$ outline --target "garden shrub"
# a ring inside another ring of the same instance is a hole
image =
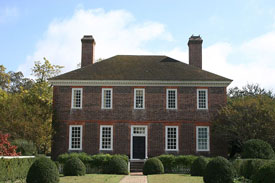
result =
[[[174,170],[172,169],[175,169],[175,157],[176,156],[172,155],[164,154],[166,155],[161,155],[157,157],[162,163],[164,167],[164,172],[166,173],[170,173]]]
[[[256,174],[252,176],[253,183],[274,183],[275,181],[275,161],[272,161],[267,163],[261,167],[260,168]]]
[[[259,139],[252,139],[247,141],[246,141],[243,146],[243,149],[241,153],[242,158],[253,158],[266,159],[270,159],[274,158],[274,152],[271,146],[271,145],[264,141]]]
[[[203,176],[208,162],[207,162],[206,158],[202,157],[200,157],[196,159],[191,166],[190,172],[191,174],[191,176]]]
[[[106,171],[103,173],[116,174],[122,174],[127,175],[128,173],[128,165],[125,160],[126,159],[124,159],[120,156],[114,156],[109,160],[108,165],[104,171]]]
[[[12,182],[16,180],[24,180],[26,177],[28,173],[29,169],[33,163],[36,159],[34,158],[18,158],[8,159],[0,158],[0,182],[10,181]]]
[[[55,164],[55,163],[48,158],[44,157],[40,157],[42,158],[39,158],[33,163],[28,172],[27,178],[26,181],[28,183],[58,183],[59,181],[59,173]]]
[[[217,158],[213,158],[207,165],[204,174],[203,179],[205,183],[233,183],[234,173],[234,169],[230,162],[226,159],[222,157],[215,157]]]
[[[59,155],[57,159],[60,164],[65,164],[67,160],[71,159],[72,157],[76,157],[80,159],[84,164],[88,164],[91,160],[91,156],[83,152],[79,153],[71,153],[69,154],[67,153]]]
[[[186,173],[190,173],[190,170],[193,163],[198,157],[193,155],[180,155],[175,157],[175,170],[176,168],[175,172]]]
[[[112,156],[109,154],[99,154],[91,156],[91,161],[90,159],[89,165],[94,173],[104,173],[108,172],[107,168],[108,168],[109,161],[111,160]]]
[[[145,175],[156,174],[160,174],[164,173],[164,168],[162,162],[157,158],[149,158],[145,163],[143,169],[143,174]]]
[[[240,167],[240,175],[244,177],[249,179],[254,175],[257,173],[261,166],[268,162],[268,160],[260,159],[244,159]]]
[[[115,154],[111,156],[114,157],[122,158],[126,163],[128,166],[129,159],[127,155],[121,154]]]
[[[71,157],[70,159],[65,162],[63,170],[63,174],[66,176],[81,176],[85,175],[86,171],[86,168],[83,162],[77,157]]]
[[[12,142],[13,145],[17,146],[16,152],[21,152],[21,155],[25,156],[29,156],[36,155],[37,153],[37,149],[34,143],[33,142],[22,139],[17,139]]]
[[[244,160],[242,159],[236,159],[231,162],[231,163],[234,168],[235,172],[235,175],[238,177],[242,176],[241,175],[241,165],[242,165]]]

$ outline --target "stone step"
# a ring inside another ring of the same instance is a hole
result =
[[[130,172],[142,172],[143,168],[144,162],[130,162]]]

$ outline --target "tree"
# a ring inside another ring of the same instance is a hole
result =
[[[2,65],[0,65],[0,89],[5,90],[7,90],[9,88],[10,80],[9,74],[8,74],[5,72],[6,68]]]
[[[234,92],[227,105],[219,110],[217,114],[213,119],[213,124],[212,128],[214,134],[223,138],[227,140],[231,153],[232,158],[236,152],[237,154],[241,149],[242,143],[250,139],[261,139],[268,142],[275,148],[275,138],[274,134],[275,128],[275,101],[272,94],[263,90],[258,90],[258,89],[251,92],[245,92],[245,95],[239,96],[237,91],[234,95]]]
[[[47,78],[48,79],[57,75],[60,73],[63,66],[49,64],[51,63],[44,57],[44,64],[40,64],[42,63],[39,61],[35,61],[35,64],[32,70],[33,75],[36,76],[36,81],[39,82],[47,82]]]
[[[0,132],[0,156],[18,156],[21,154],[16,152],[17,147],[10,144],[9,140],[8,142],[9,134],[1,134]]]

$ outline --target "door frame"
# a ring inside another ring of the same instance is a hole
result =
[[[147,151],[148,137],[147,139],[148,135],[147,125],[131,125],[131,139],[130,152],[131,150],[130,156],[130,160],[145,160],[143,159],[133,159],[133,137],[136,136],[141,136],[145,137],[145,159],[149,158],[148,157],[147,155]],[[133,131],[134,127],[144,127],[145,129],[145,134],[133,134]]]

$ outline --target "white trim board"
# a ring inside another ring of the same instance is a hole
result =
[[[173,81],[153,80],[49,80],[50,83],[55,86],[192,86],[197,87],[195,86],[206,87],[226,87],[233,81]]]

